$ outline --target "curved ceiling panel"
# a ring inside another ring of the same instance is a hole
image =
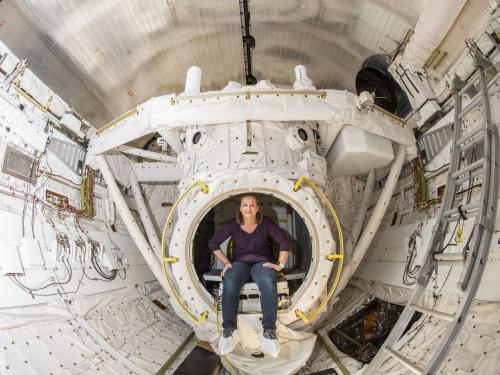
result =
[[[239,0],[200,1],[190,0],[177,1],[173,0],[85,0],[20,0],[0,2],[0,37],[17,55],[29,57],[31,68],[48,84],[98,127],[151,97],[183,90],[186,70],[193,65],[199,65],[203,71],[202,90],[220,90],[230,79],[244,84],[245,74]],[[252,53],[253,74],[259,79],[268,79],[280,85],[291,85],[294,80],[293,67],[299,64],[305,65],[316,86],[320,88],[338,88],[353,91],[355,76],[364,59],[371,54],[394,50],[396,46],[395,40],[400,40],[416,23],[423,1],[348,0],[250,0],[249,4],[251,33],[257,43]]]

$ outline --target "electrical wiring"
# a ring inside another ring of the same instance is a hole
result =
[[[416,246],[417,242],[417,237],[420,237],[420,231],[424,223],[419,223],[419,224],[413,233],[410,237],[408,243],[408,251],[404,270],[403,275],[403,284],[410,286],[415,284],[420,266],[414,264],[417,254],[417,250]]]
[[[86,270],[86,266],[85,262],[82,262],[82,257],[80,257],[80,262],[84,271],[85,276],[90,280],[95,281],[111,282],[118,276],[123,279],[126,278],[126,271],[124,268],[124,274],[123,278],[122,277],[117,270],[114,270],[109,274],[104,271],[100,265],[98,259],[98,243],[94,242],[95,241],[90,241],[91,245],[91,262],[95,270],[102,278],[96,277],[92,277],[87,274]],[[84,245],[78,245],[83,251],[80,253],[83,254],[83,258],[85,259],[86,250]]]
[[[64,280],[60,281],[56,273],[54,271],[54,276],[46,280],[37,286],[29,286],[24,284],[19,280],[18,275],[11,275],[9,276],[11,280],[29,294],[36,295],[34,292],[40,291],[52,286],[56,285],[61,286],[69,283],[72,279],[73,274],[71,266],[67,257],[63,256],[61,258],[61,262],[64,266],[65,272]],[[61,247],[62,243],[58,243],[58,252],[62,251]],[[56,279],[59,281],[52,281]],[[48,282],[45,286],[44,284]]]
[[[16,285],[29,294],[33,296],[42,297],[47,297],[61,295],[61,291],[60,293],[59,289],[57,293],[51,293],[45,294],[35,293],[29,289],[26,289],[25,286],[20,283],[15,279],[10,278],[12,282],[13,281]],[[83,278],[84,274],[82,272],[82,276],[81,276],[77,286],[76,290],[67,292],[69,291],[64,290],[63,285],[65,285],[65,283],[54,283],[57,285],[63,290],[63,294],[69,295],[70,294],[74,294],[78,292],[82,283]]]
[[[122,267],[117,269],[117,275],[120,279],[125,280],[127,276],[127,270],[124,266],[120,258],[118,261]],[[120,272],[120,271],[123,271],[123,277]]]
[[[58,174],[44,170],[40,169],[38,170],[39,176],[44,176],[49,179],[62,183],[64,183],[68,186],[76,188],[79,188],[82,184],[82,182],[78,183],[73,181]]]
[[[98,281],[109,282],[114,280],[117,275],[120,279],[125,280],[127,275],[127,270],[123,267],[122,267],[123,273],[123,277],[120,271],[120,267],[118,270],[114,270],[111,275],[111,278],[107,277],[100,278],[96,277],[92,277],[87,274],[86,270],[86,266],[85,262],[87,249],[86,250],[85,242],[81,236],[80,231],[84,232],[78,221],[78,217],[75,215],[74,217],[75,221],[74,225],[77,233],[80,239],[76,244],[76,246],[79,250],[79,260],[86,278],[92,281]],[[97,268],[95,267],[94,262],[98,264],[97,257],[97,251],[91,250],[91,261],[94,265],[94,269],[99,273]],[[95,249],[98,245],[95,241],[90,241],[92,249]],[[108,236],[115,247],[119,248],[112,240],[108,232]],[[121,266],[123,265],[121,259],[117,259]],[[99,266],[99,270],[103,270],[100,268]]]
[[[123,265],[122,260],[118,259],[120,269],[109,271],[103,266],[98,257],[99,243],[91,241],[91,248],[90,261],[98,276],[94,277],[87,271],[85,242],[82,237],[86,232],[80,224],[80,219],[95,219],[94,195],[95,171],[87,166],[79,184],[65,177],[55,173],[47,160],[46,151],[35,156],[32,167],[37,169],[37,175],[42,178],[38,180],[36,186],[25,184],[21,189],[0,182],[0,193],[14,199],[19,199],[23,200],[21,216],[22,236],[26,236],[26,218],[31,210],[31,235],[36,239],[35,228],[35,216],[39,217],[41,221],[42,238],[45,242],[45,236],[43,230],[45,224],[42,218],[51,226],[56,235],[56,260],[62,265],[58,268],[53,268],[54,274],[43,281],[37,280],[37,285],[29,285],[21,275],[8,275],[11,282],[25,292],[33,297],[43,297],[67,295],[77,293],[80,289],[84,277],[94,281],[112,282],[117,277],[125,281],[127,275],[127,270]],[[48,203],[40,194],[51,180],[71,188],[80,190],[80,208],[68,205],[60,206]],[[68,238],[64,233],[60,232],[52,219],[57,217],[67,229],[66,234],[76,230],[80,240],[74,251],[78,251],[78,258],[82,271],[77,284],[74,290],[67,290],[68,285],[74,285],[75,277],[70,259],[70,243]],[[74,229],[67,228],[67,214],[72,214]],[[51,252],[45,243],[46,251]],[[40,164],[44,166],[39,168]]]
[[[83,274],[88,280],[95,281],[99,281],[110,282],[111,280],[106,279],[102,279],[89,276],[86,271],[86,264],[85,260],[86,256],[86,251],[85,243],[82,241],[78,243],[77,242],[76,247],[80,249],[80,253],[79,260],[81,267],[82,265]]]
[[[101,266],[99,263],[98,256],[98,250],[99,246],[97,243],[91,242],[91,261],[93,265],[95,270],[97,271],[99,275],[105,279],[110,280],[110,281],[115,279],[117,274],[116,270],[111,271],[111,274],[107,273]]]

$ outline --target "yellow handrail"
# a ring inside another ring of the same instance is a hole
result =
[[[208,311],[203,312],[199,317],[197,317],[189,311],[187,307],[183,304],[176,292],[168,276],[166,267],[166,263],[176,263],[179,259],[176,257],[168,257],[166,250],[166,235],[171,224],[171,219],[174,212],[179,204],[184,198],[195,186],[200,185],[201,189],[204,194],[208,193],[208,186],[199,179],[197,179],[177,200],[170,211],[165,223],[162,238],[162,246],[161,244],[162,252],[162,265],[165,277],[174,298],[183,310],[196,324],[200,324],[208,317],[209,313]]]
[[[203,93],[196,95],[189,96],[171,97],[170,102],[171,105],[175,105],[185,101],[191,102],[195,100],[205,100],[214,98],[218,100],[224,97],[232,97],[250,99],[254,97],[258,98],[262,96],[298,96],[311,97],[315,96],[321,99],[326,99],[327,95],[327,92],[323,90],[261,90],[257,91],[218,92],[208,93]]]
[[[26,99],[36,107],[40,110],[45,113],[48,111],[49,107],[47,104],[42,105],[37,101],[29,94],[20,87],[20,82],[21,81],[17,80],[14,83],[14,87],[15,91]]]
[[[104,132],[109,129],[113,127],[122,121],[130,117],[135,115],[139,112],[137,108],[133,108],[107,124],[102,127],[96,131],[96,135],[99,136]]]
[[[338,259],[339,261],[339,265],[337,269],[337,273],[334,281],[326,297],[314,312],[307,316],[300,309],[296,309],[295,312],[296,316],[302,319],[306,323],[310,323],[326,305],[332,296],[338,284],[342,268],[344,256],[344,245],[342,231],[340,223],[336,213],[332,205],[322,191],[313,183],[304,176],[301,176],[294,185],[293,190],[295,192],[299,190],[304,182],[308,185],[320,196],[327,206],[335,222],[338,233],[340,249],[340,253],[330,253],[324,258],[332,262]]]

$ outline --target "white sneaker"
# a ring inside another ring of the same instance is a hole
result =
[[[262,351],[266,354],[270,355],[272,357],[276,358],[279,354],[280,350],[280,346],[279,342],[277,338],[276,331],[273,329],[264,329],[262,335],[260,336]]]
[[[231,328],[224,328],[223,332],[220,337],[219,340],[219,351],[220,355],[225,355],[233,351],[237,343],[238,340],[237,331]]]

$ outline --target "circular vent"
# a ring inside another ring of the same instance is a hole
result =
[[[199,132],[197,132],[193,135],[192,142],[195,145],[199,143],[197,142],[199,142],[201,138],[201,133]]]
[[[298,134],[301,139],[301,140],[306,141],[307,141],[308,137],[306,130],[302,129],[304,128],[299,128],[298,130]]]

